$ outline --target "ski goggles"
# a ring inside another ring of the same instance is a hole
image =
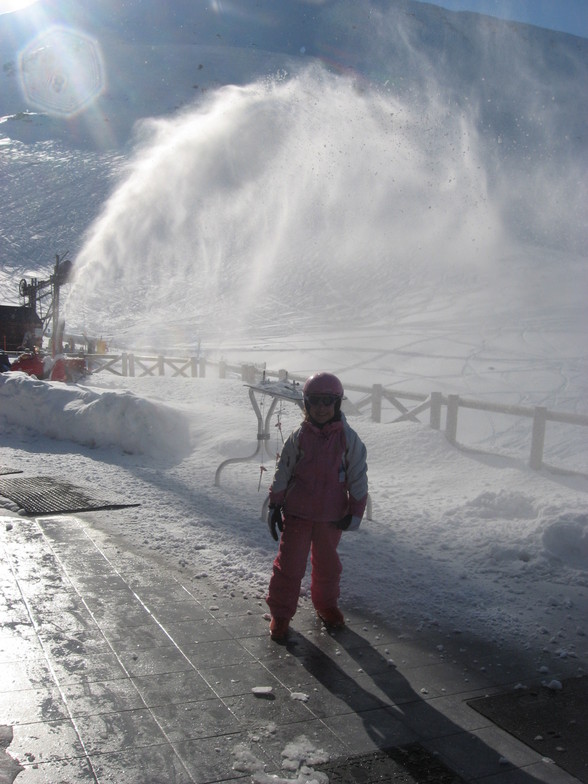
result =
[[[335,395],[322,395],[312,394],[305,397],[305,401],[311,406],[317,406],[321,404],[326,407],[334,405],[337,400],[339,400],[339,397]]]

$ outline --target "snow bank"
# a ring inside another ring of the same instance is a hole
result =
[[[102,392],[56,382],[41,381],[19,372],[0,374],[0,415],[7,423],[26,427],[46,436],[94,447],[119,447],[123,452],[152,455],[179,456],[186,455],[190,448],[188,420],[181,413],[161,403],[152,402],[126,391],[110,391]]]
[[[543,543],[547,553],[558,559],[563,564],[583,572],[588,572],[588,514],[568,515],[554,521],[545,531],[543,535]]]

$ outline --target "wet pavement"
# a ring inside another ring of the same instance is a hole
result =
[[[346,611],[347,628],[329,634],[321,627],[308,604],[302,602],[287,646],[270,642],[265,605],[261,597],[244,595],[203,579],[184,585],[179,577],[101,532],[91,515],[60,515],[32,519],[0,512],[0,744],[0,784],[15,779],[18,784],[77,784],[82,782],[128,784],[201,784],[226,781],[312,781],[326,760],[354,761],[388,747],[421,748],[456,774],[452,780],[490,784],[572,784],[578,781],[469,707],[465,701],[537,678],[537,668],[524,659],[456,635],[442,637],[401,634],[364,615]],[[403,776],[377,779],[419,784],[437,781],[406,771]]]

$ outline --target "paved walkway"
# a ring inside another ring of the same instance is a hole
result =
[[[106,784],[201,784],[241,779],[247,782],[308,781],[327,759],[354,759],[380,749],[414,743],[430,750],[465,782],[492,784],[577,784],[577,780],[473,711],[465,701],[538,676],[522,662],[502,661],[500,652],[472,648],[464,636],[430,642],[430,648],[356,614],[347,614],[348,627],[330,635],[322,629],[308,606],[302,606],[294,621],[292,639],[285,647],[270,642],[264,602],[200,580],[190,591],[154,561],[145,560],[102,534],[89,517],[62,516],[28,519],[0,512],[0,722],[6,755],[0,747],[0,783],[11,781],[10,766],[19,761],[17,784]],[[379,780],[422,783],[407,772],[404,777]]]

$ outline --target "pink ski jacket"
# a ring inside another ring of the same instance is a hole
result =
[[[368,492],[366,448],[356,432],[350,427],[342,413],[341,420],[329,423],[320,428],[306,421],[293,431],[284,444],[270,490],[270,505],[282,506],[285,514],[317,522],[336,521],[348,514],[354,516],[350,531],[358,527],[365,509]]]

